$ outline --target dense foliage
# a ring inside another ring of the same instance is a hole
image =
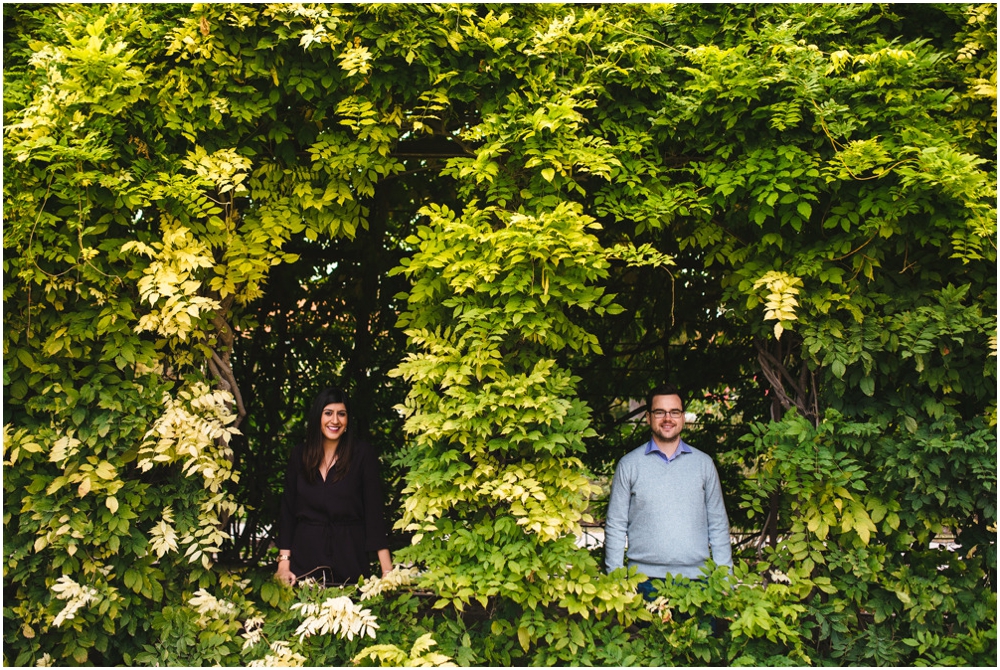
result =
[[[987,664],[996,657],[996,5],[5,5],[4,10],[4,653],[5,663],[613,665],[736,664]],[[600,515],[599,480],[638,439],[633,400],[667,377],[691,389],[699,421],[690,438],[720,463],[731,518],[741,537],[734,574],[708,570],[704,584],[667,583],[652,604],[635,595],[635,575],[601,573],[598,559],[575,545],[580,524]],[[282,468],[310,394],[327,383],[345,383],[356,397],[355,420],[381,449],[406,570],[353,588],[290,590],[272,581],[267,561]]]

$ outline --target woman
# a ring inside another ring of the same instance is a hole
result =
[[[349,430],[348,398],[341,389],[329,388],[322,391],[313,402],[308,418],[306,442],[292,450],[287,470],[279,520],[277,578],[291,585],[308,576],[337,584],[353,583],[368,572],[368,551],[377,551],[383,577],[392,570],[377,457],[372,447],[354,436],[354,431]]]

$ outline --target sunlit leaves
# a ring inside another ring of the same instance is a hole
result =
[[[429,650],[438,643],[432,638],[432,633],[425,633],[416,640],[408,653],[394,645],[374,645],[367,647],[353,658],[355,663],[365,659],[378,660],[384,665],[391,665],[401,667],[456,667],[449,656]]]
[[[595,338],[573,322],[573,310],[608,313],[616,308],[596,283],[608,273],[608,255],[591,232],[599,227],[574,204],[564,202],[535,215],[508,212],[495,207],[467,208],[461,216],[444,207],[427,207],[422,212],[430,221],[406,241],[418,249],[397,271],[412,279],[407,311],[399,318],[416,350],[392,372],[410,381],[412,391],[401,409],[407,413],[406,428],[419,454],[408,477],[401,527],[414,532],[413,545],[403,553],[428,565],[422,581],[442,596],[435,607],[463,609],[474,600],[484,607],[494,598],[520,603],[533,611],[555,606],[586,618],[595,610],[623,611],[623,592],[596,575],[596,564],[575,549],[575,536],[594,488],[574,454],[582,449],[582,439],[592,435],[587,407],[573,397],[576,379],[558,367],[551,354],[562,350],[599,351]],[[667,263],[649,249],[619,249],[617,253],[637,263]],[[570,579],[548,573],[547,565],[568,563],[576,566]],[[523,648],[531,645],[531,636],[518,629]],[[461,561],[444,560],[445,554],[463,557]]]
[[[55,617],[52,622],[52,626],[59,627],[66,622],[75,618],[77,611],[83,607],[99,601],[99,594],[96,589],[78,584],[70,577],[66,575],[61,575],[51,589],[56,598],[66,602],[65,606]]]
[[[360,39],[357,39],[354,44],[337,57],[341,60],[341,66],[347,73],[350,78],[359,74],[366,74],[370,72],[371,66],[369,62],[372,58],[371,52],[365,47],[360,44]]]
[[[796,319],[795,308],[799,305],[796,296],[802,283],[800,279],[778,271],[770,271],[755,282],[753,286],[754,289],[766,288],[768,292],[763,300],[765,308],[764,320],[775,320],[774,333],[776,338],[780,339],[782,333],[787,326]]]
[[[205,489],[218,494],[223,483],[237,476],[231,469],[232,454],[227,442],[239,431],[231,426],[236,417],[233,412],[231,394],[225,391],[213,391],[200,381],[188,389],[181,390],[176,398],[164,396],[165,411],[152,427],[139,453],[138,467],[145,472],[157,465],[182,462],[184,475],[203,477]]]
[[[141,316],[136,327],[137,331],[154,331],[167,338],[185,341],[201,326],[206,312],[210,313],[219,307],[218,301],[199,295],[202,283],[198,278],[197,269],[213,267],[214,262],[209,249],[182,226],[168,226],[164,227],[163,242],[153,242],[151,247],[136,241],[127,242],[122,248],[123,253],[137,252],[153,258],[138,283],[141,298],[156,310]]]
[[[231,426],[236,417],[232,409],[232,395],[224,391],[211,391],[203,382],[179,391],[177,399],[164,396],[165,411],[154,424],[139,452],[137,466],[143,471],[176,463],[180,464],[182,473],[188,477],[200,477],[205,490],[211,494],[200,501],[197,511],[197,523],[178,533],[170,526],[172,514],[168,507],[161,521],[152,531],[153,550],[160,554],[186,546],[185,556],[191,561],[201,560],[205,568],[210,567],[212,554],[218,552],[220,543],[228,536],[219,527],[221,518],[236,511],[237,506],[222,489],[225,483],[238,480],[238,475],[233,469],[233,454],[228,442],[237,430]]]
[[[244,193],[248,190],[243,183],[251,166],[251,160],[231,149],[224,149],[208,154],[203,147],[197,146],[180,164],[193,171],[200,177],[214,185],[217,193],[221,194],[231,191],[238,193]]]
[[[150,531],[150,548],[158,557],[162,557],[169,552],[175,552],[179,549],[177,533],[173,526],[174,520],[172,511],[169,507],[163,510],[161,519]]]

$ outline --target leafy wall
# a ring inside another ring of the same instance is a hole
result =
[[[501,664],[850,663],[981,663],[996,650],[996,13],[993,5],[902,6],[832,5],[693,6],[213,5],[4,5],[4,636],[6,662],[240,664],[269,655],[271,661]],[[397,494],[400,536],[419,540],[398,555],[422,568],[418,580],[372,598],[381,627],[367,656],[356,634],[332,649],[294,631],[335,597],[321,592],[293,595],[266,581],[266,532],[282,461],[304,398],[326,379],[347,379],[360,403],[359,421],[382,443]],[[632,592],[636,577],[601,575],[596,559],[573,545],[596,481],[636,439],[621,403],[662,377],[676,378],[724,413],[699,435],[723,466],[731,515],[748,537],[734,575],[712,574],[702,590],[668,585],[665,599],[647,609]],[[725,622],[719,638],[698,623],[708,617]],[[949,553],[931,543],[945,533],[960,547]]]

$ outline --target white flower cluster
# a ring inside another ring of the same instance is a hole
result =
[[[360,600],[364,601],[406,585],[411,584],[418,573],[417,568],[401,568],[397,567],[382,578],[374,577],[366,580],[360,588],[361,595]]]
[[[267,654],[264,658],[255,660],[248,663],[248,667],[303,667],[307,661],[306,657],[292,651],[291,646],[287,641],[279,640],[268,644],[271,653]],[[264,640],[263,629],[265,619],[261,616],[250,617],[245,621],[242,635],[245,640],[242,648],[244,652]]]
[[[74,618],[78,610],[87,604],[97,602],[99,594],[96,589],[80,585],[67,575],[62,575],[51,588],[56,598],[67,601],[66,605],[53,621],[52,625],[57,627]]]
[[[243,652],[252,647],[263,639],[263,631],[264,619],[261,615],[247,619],[244,623],[244,631],[242,634],[245,640],[242,648]]]
[[[374,639],[378,625],[370,610],[362,609],[346,596],[326,599],[323,603],[297,603],[291,606],[293,610],[299,610],[306,618],[296,631],[301,643],[305,638],[317,634],[334,634],[352,641],[356,635],[362,637],[366,635]]]
[[[672,611],[669,606],[669,602],[667,598],[661,596],[645,604],[646,609],[655,615],[659,616],[664,623],[672,622]]]
[[[774,570],[772,569],[770,573],[771,579],[774,583],[791,584],[790,578],[784,573],[778,570]]]
[[[236,605],[228,601],[219,599],[210,594],[204,589],[199,589],[191,599],[189,599],[187,604],[195,609],[201,617],[199,621],[204,621],[208,616],[214,619],[221,618],[230,618],[238,613],[238,609]]]

